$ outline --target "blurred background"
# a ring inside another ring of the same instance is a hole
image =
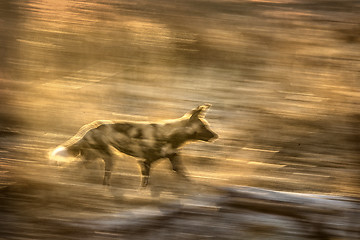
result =
[[[2,0],[0,4],[0,196],[2,221],[5,227],[0,233],[7,239],[41,239],[54,238],[80,239],[85,236],[95,239],[119,238],[119,231],[125,239],[148,236],[139,234],[138,229],[107,232],[89,229],[93,224],[82,220],[98,219],[101,214],[112,214],[177,202],[200,195],[221,196],[220,188],[254,187],[268,190],[358,198],[360,186],[360,115],[359,111],[360,95],[360,3],[355,0],[273,0],[184,0],[178,1],[82,0]],[[193,108],[205,102],[213,105],[206,116],[211,126],[220,137],[214,144],[198,143],[186,146],[183,150],[183,161],[193,182],[186,183],[169,171],[169,162],[159,161],[152,173],[151,186],[145,190],[139,189],[140,179],[136,161],[129,157],[119,156],[113,177],[111,190],[102,188],[103,165],[100,161],[84,166],[76,164],[60,169],[48,165],[48,152],[76,133],[81,126],[95,120],[112,119],[155,121],[180,117]],[[216,234],[190,233],[187,228],[172,230],[178,239],[202,239],[221,236],[225,239],[239,239],[238,225],[234,224],[239,213],[230,216],[233,226],[221,215],[224,224]],[[265,224],[258,228],[252,228],[241,239],[271,239],[287,239],[301,228],[295,227],[281,234]],[[157,225],[150,220],[144,228],[149,229]],[[158,232],[157,238],[169,239],[168,235]],[[199,220],[199,224],[215,217],[209,213],[210,217]],[[263,236],[262,232],[275,234]]]

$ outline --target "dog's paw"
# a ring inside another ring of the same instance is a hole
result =
[[[147,186],[149,182],[149,177],[145,176],[143,178],[142,176],[141,187],[143,188],[147,187]]]

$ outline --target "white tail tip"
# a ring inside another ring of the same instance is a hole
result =
[[[49,159],[49,162],[51,165],[60,166],[71,161],[69,153],[68,153],[66,148],[62,146],[60,146],[56,148],[51,152]]]

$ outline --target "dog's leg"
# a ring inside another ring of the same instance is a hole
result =
[[[141,185],[142,187],[146,187],[148,185],[150,170],[151,163],[150,162],[145,160],[146,161],[139,161],[140,166],[141,170],[142,177],[141,181]]]
[[[105,167],[105,171],[103,181],[103,185],[108,185],[109,187],[110,183],[111,173],[113,166],[113,161],[111,157],[112,156],[104,158]]]
[[[180,156],[179,154],[175,153],[168,157],[172,165],[173,170],[182,177],[188,180],[188,178],[186,174],[186,171],[181,161]]]

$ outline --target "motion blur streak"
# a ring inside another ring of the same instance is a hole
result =
[[[0,239],[206,239],[359,239],[360,141],[360,85],[360,3],[356,0],[237,0],[183,0],[177,1],[113,0],[1,0],[0,5],[0,214]],[[220,139],[211,144],[199,143],[184,147],[182,160],[189,174],[190,182],[169,171],[170,163],[161,161],[153,167],[151,184],[145,189],[138,188],[141,180],[135,158],[117,155],[111,187],[103,188],[101,183],[104,165],[100,160],[87,163],[68,161],[60,167],[48,164],[48,153],[84,125],[95,120],[154,121],[177,118],[190,109],[205,102],[213,104],[208,120]]]

